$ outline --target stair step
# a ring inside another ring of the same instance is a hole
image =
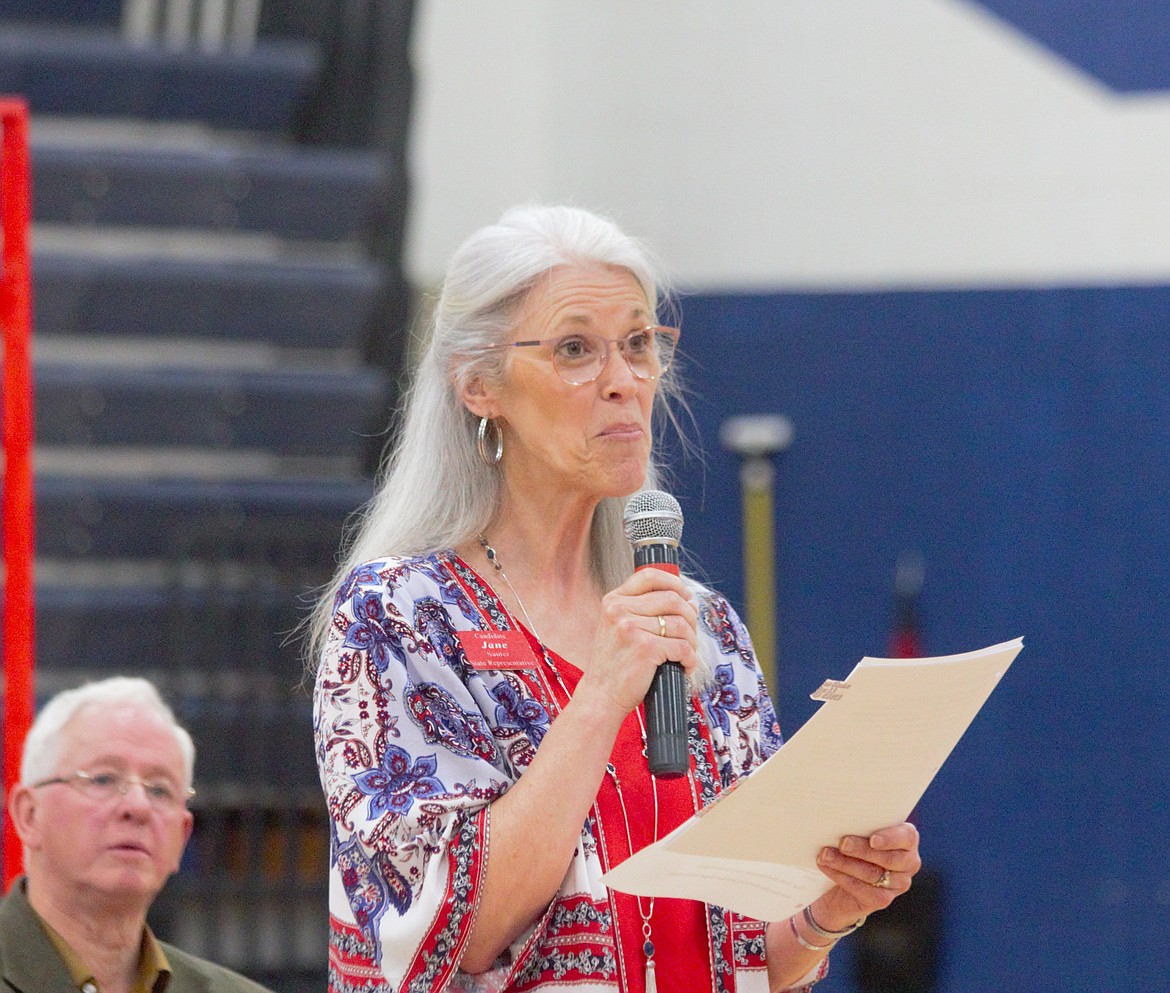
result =
[[[372,433],[379,431],[389,387],[385,375],[366,366],[348,370],[255,370],[130,368],[36,363],[36,434],[39,444],[201,447],[258,450],[285,456],[351,455],[358,460]]]
[[[83,23],[115,28],[121,24],[123,0],[4,0],[1,10],[4,23],[13,22],[72,24]]]
[[[213,574],[193,578],[182,568],[133,585],[38,581],[36,593],[36,634],[40,699],[88,680],[118,674],[133,674],[152,679],[173,705],[179,720],[193,736],[197,750],[196,785],[206,799],[229,784],[262,784],[267,789],[279,788],[287,803],[290,790],[313,795],[317,780],[311,737],[311,714],[299,639],[293,635],[314,599],[309,586],[273,586],[261,575],[231,577],[222,585]]]
[[[334,149],[311,149],[272,143],[241,142],[195,134],[186,142],[175,141],[172,133],[159,141],[139,140],[129,143],[103,131],[67,135],[34,127],[31,144],[34,219],[39,223],[257,231],[284,238],[330,241],[356,239],[371,220],[384,193],[385,166],[375,153]]]
[[[34,464],[37,472],[52,476],[84,477],[94,479],[156,480],[171,479],[215,481],[270,481],[276,479],[323,480],[352,479],[361,475],[366,461],[353,452],[320,456],[281,457],[266,451],[243,449],[184,448],[175,446],[149,447],[38,445],[34,451]]]
[[[5,24],[0,29],[0,91],[25,94],[33,113],[131,117],[147,120],[196,120],[216,127],[288,132],[299,104],[311,91],[320,63],[314,45],[288,40],[261,40],[247,52],[176,50],[157,44],[143,47],[129,45],[114,31],[94,31],[62,26]]]
[[[38,554],[49,557],[262,563],[276,569],[318,573],[335,560],[345,519],[371,496],[373,486],[366,480],[321,481],[305,480],[257,481],[146,480],[61,476],[39,473],[36,480]]]
[[[284,348],[360,349],[375,297],[386,277],[377,265],[361,257],[282,256],[233,258],[226,250],[205,256],[169,257],[159,254],[98,254],[83,247],[58,250],[40,248],[44,241],[34,232],[34,322],[39,336],[81,335],[94,338],[178,336],[213,341],[229,340],[261,342]]]
[[[36,592],[36,635],[38,656],[53,668],[72,669],[80,667],[105,675],[122,671],[128,658],[150,659],[162,671],[191,674],[178,689],[189,695],[227,694],[233,690],[232,673],[240,673],[239,690],[248,695],[275,695],[300,680],[300,645],[288,638],[306,614],[308,590],[268,587],[261,581],[246,588],[232,589],[206,585],[194,588],[183,586],[176,580],[128,587],[38,584]]]

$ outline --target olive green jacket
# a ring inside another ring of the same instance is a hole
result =
[[[0,975],[4,984],[1,993],[79,993],[65,964],[53,945],[28,901],[22,878],[15,882],[0,904]],[[160,942],[172,969],[165,993],[271,993],[266,988],[232,971],[183,952],[171,945]]]

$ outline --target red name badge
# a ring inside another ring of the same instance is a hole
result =
[[[521,631],[476,631],[456,631],[468,662],[475,670],[516,670],[537,668],[538,661],[527,638]]]

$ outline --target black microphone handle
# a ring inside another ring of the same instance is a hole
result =
[[[646,727],[646,753],[650,772],[658,778],[674,778],[685,775],[689,768],[689,755],[687,745],[687,692],[685,671],[679,663],[669,660],[658,667],[645,697]],[[679,557],[677,543],[652,542],[634,546],[635,568],[662,568],[677,574]]]
[[[645,698],[647,729],[646,747],[649,770],[657,778],[676,778],[686,774],[689,767],[687,740],[686,676],[683,668],[678,662],[666,661],[658,667]]]

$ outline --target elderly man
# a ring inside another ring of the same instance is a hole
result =
[[[0,904],[0,966],[6,983],[20,993],[265,993],[264,988],[228,970],[189,955],[157,940],[146,925],[147,910],[178,863],[193,826],[193,816],[187,808],[194,765],[194,745],[149,681],[116,676],[56,695],[40,712],[25,742],[20,783],[10,794],[9,815],[24,846],[26,872]]]

